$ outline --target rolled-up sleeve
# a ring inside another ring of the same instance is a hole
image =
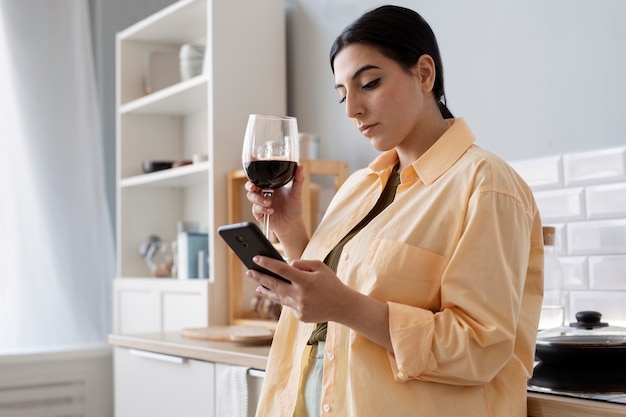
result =
[[[389,327],[394,352],[388,355],[395,379],[399,381],[414,379],[463,385],[471,385],[489,382],[511,358],[514,348],[528,261],[533,218],[519,199],[512,195],[497,191],[478,191],[469,201],[459,240],[441,277],[441,306],[438,312],[403,304],[389,303]]]

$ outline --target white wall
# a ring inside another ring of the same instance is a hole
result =
[[[449,106],[455,115],[465,117],[477,135],[479,145],[509,160],[514,160],[623,145],[626,138],[619,127],[626,107],[626,27],[621,20],[626,14],[625,0],[447,0],[443,1],[405,0],[391,3],[414,8],[429,21],[438,38],[443,59]],[[338,99],[328,61],[328,52],[336,35],[363,12],[381,4],[378,0],[285,0],[288,28],[288,75],[289,113],[298,117],[300,130],[319,133],[322,141],[321,154],[322,158],[348,160],[351,171],[367,164],[376,154],[346,118]],[[171,0],[91,0],[94,12],[96,56],[102,97],[108,192],[112,214],[115,194],[114,35],[118,31],[175,1]]]
[[[565,323],[576,322],[575,313],[593,309],[603,314],[602,321],[617,326],[626,326],[626,276],[624,272],[626,268],[626,145],[613,148],[572,153],[514,161],[512,165],[533,189],[543,224],[556,227],[555,247],[562,266],[565,292]]]
[[[435,1],[414,0],[390,2],[415,9],[430,23],[438,39],[443,61],[449,107],[456,116],[465,116],[478,138],[479,145],[509,160],[616,146],[626,143],[626,134],[620,129],[626,108],[626,26],[621,19],[626,13],[626,2],[622,0],[604,0],[600,2],[585,0],[457,0]],[[343,106],[339,104],[328,60],[330,45],[339,31],[363,12],[383,3],[373,0],[288,0],[289,112],[298,117],[300,130],[319,133],[322,139],[322,158],[349,160],[351,171],[364,165],[376,155],[345,116]]]

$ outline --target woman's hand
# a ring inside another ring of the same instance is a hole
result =
[[[302,193],[302,187],[304,180],[303,166],[299,164],[296,169],[293,181],[291,186],[280,187],[274,191],[271,197],[264,197],[262,189],[250,181],[246,182],[245,187],[247,191],[247,198],[252,204],[252,212],[257,221],[262,222],[264,214],[271,215],[270,224],[271,229],[278,236],[288,233],[292,229],[294,224],[302,221],[303,212]]]
[[[298,319],[304,322],[314,322],[337,321],[341,313],[343,294],[352,290],[345,286],[330,268],[320,261],[295,260],[289,264],[264,257],[259,256],[254,258],[255,262],[289,280],[290,284],[250,269],[246,275],[262,285],[257,288],[257,293],[271,301],[291,308]]]
[[[265,213],[270,214],[270,228],[282,243],[286,256],[290,259],[299,259],[305,247],[309,240],[309,236],[303,218],[303,210],[302,191],[304,180],[304,168],[300,163],[296,169],[292,185],[288,187],[282,187],[274,191],[272,197],[264,197],[261,188],[248,181],[245,185],[247,192],[247,198],[252,204],[252,212],[257,221],[261,222]]]
[[[296,260],[289,264],[263,256],[258,256],[253,259],[256,264],[289,280],[291,284],[253,270],[248,270],[246,275],[261,285],[257,288],[256,292],[271,301],[290,308],[295,316],[303,322],[316,323],[333,321],[349,327],[390,351],[393,351],[389,331],[388,317],[389,313],[387,304],[360,293],[344,284],[330,268],[320,261],[314,260]]]

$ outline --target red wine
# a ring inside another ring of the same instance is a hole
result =
[[[261,160],[249,162],[245,166],[246,175],[254,184],[263,189],[276,189],[285,185],[293,179],[297,165],[297,163],[293,161],[273,160]]]

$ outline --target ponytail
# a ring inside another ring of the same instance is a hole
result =
[[[446,104],[446,100],[443,96],[438,102],[438,106],[441,113],[444,119],[450,119],[454,118],[453,114],[451,112],[448,108]]]

